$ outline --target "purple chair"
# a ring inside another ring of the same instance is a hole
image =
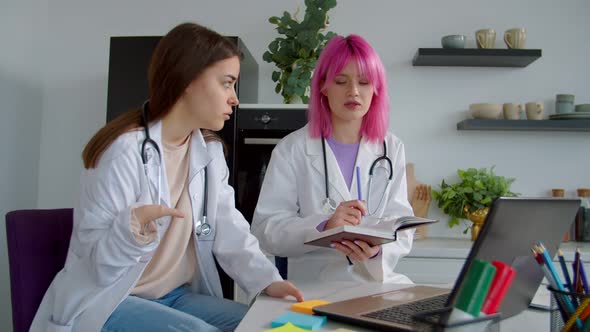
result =
[[[7,241],[11,287],[13,328],[15,332],[21,332],[28,331],[37,310],[47,289],[57,273],[63,268],[68,250],[73,223],[73,209],[57,209],[53,210],[21,210],[9,212],[6,216],[6,223]]]

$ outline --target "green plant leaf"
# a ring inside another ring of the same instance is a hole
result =
[[[269,47],[270,52],[275,53],[276,53],[279,47],[279,41],[277,40],[275,40],[271,42],[268,47]]]
[[[458,218],[454,217],[453,217],[449,219],[448,224],[450,228],[455,227],[453,226],[458,226],[460,224]]]
[[[277,82],[279,80],[280,76],[280,72],[276,71],[273,71],[272,76],[272,78],[273,82]]]
[[[441,182],[439,191],[433,190],[433,198],[437,203],[438,207],[451,218],[449,222],[449,226],[453,226],[457,224],[459,219],[466,219],[462,208],[469,205],[469,211],[472,212],[480,208],[489,207],[496,198],[503,196],[518,196],[510,191],[510,187],[515,179],[496,175],[493,166],[489,170],[485,168],[475,169],[477,168],[460,169],[456,171],[459,178],[459,182],[450,184],[443,179]]]
[[[318,57],[326,42],[336,34],[330,31],[323,33],[329,21],[328,11],[338,3],[334,0],[305,0],[305,12],[302,20],[298,22],[296,16],[284,11],[281,17],[273,16],[269,18],[269,23],[275,25],[279,36],[269,43],[268,50],[263,53],[263,61],[274,63],[278,70],[278,74],[273,72],[272,78],[277,84],[275,91],[283,96],[284,101],[289,101],[293,95],[300,95],[305,103],[310,98],[303,98],[310,87],[311,74],[316,65]]]

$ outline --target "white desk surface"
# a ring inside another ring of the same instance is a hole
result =
[[[408,285],[371,283],[339,282],[335,282],[330,284],[325,283],[319,284],[301,284],[297,285],[303,292],[306,300],[319,299],[334,302],[361,296],[399,289]],[[263,331],[271,329],[271,321],[288,311],[294,300],[290,299],[277,299],[262,295],[254,303],[238,327],[236,332],[252,332]],[[533,331],[550,331],[550,325],[549,312],[545,311],[529,309],[522,313],[509,319],[503,320],[500,326],[501,332],[516,331],[520,332],[524,330]],[[328,323],[323,326],[319,331],[328,331],[339,328],[346,328],[355,331],[362,332],[371,330],[351,325],[328,320]]]

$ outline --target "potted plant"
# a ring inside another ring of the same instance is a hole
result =
[[[285,103],[293,103],[299,97],[303,103],[308,103],[311,78],[312,73],[320,53],[328,40],[336,34],[332,32],[322,33],[329,25],[327,12],[336,6],[336,0],[305,0],[306,7],[303,21],[297,21],[297,11],[293,16],[285,10],[282,17],[273,16],[268,19],[270,23],[276,25],[276,29],[280,35],[268,45],[268,50],[263,55],[263,60],[270,63],[274,63],[278,69],[272,72],[272,79],[276,84],[275,91],[282,95]]]
[[[510,191],[510,187],[515,179],[501,176],[494,174],[494,166],[489,169],[485,168],[478,169],[472,168],[465,170],[459,169],[457,173],[459,177],[459,183],[449,184],[443,180],[440,186],[440,191],[433,190],[433,196],[444,213],[450,216],[449,228],[459,224],[459,219],[468,219],[472,221],[472,241],[476,238],[480,228],[482,226],[490,206],[495,199],[499,197],[513,197],[519,195]],[[467,227],[463,233],[467,233]]]

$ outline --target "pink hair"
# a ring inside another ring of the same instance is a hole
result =
[[[311,93],[309,106],[308,119],[311,137],[317,138],[324,137],[330,137],[332,132],[331,112],[327,98],[321,93],[329,84],[333,84],[333,79],[347,65],[350,60],[355,60],[361,74],[366,77],[373,86],[374,92],[371,104],[367,113],[364,117],[361,129],[361,135],[370,141],[382,141],[386,134],[389,123],[389,101],[385,70],[383,65],[378,55],[368,42],[358,35],[351,34],[347,37],[335,36],[329,41],[321,53],[313,74],[310,91]]]

